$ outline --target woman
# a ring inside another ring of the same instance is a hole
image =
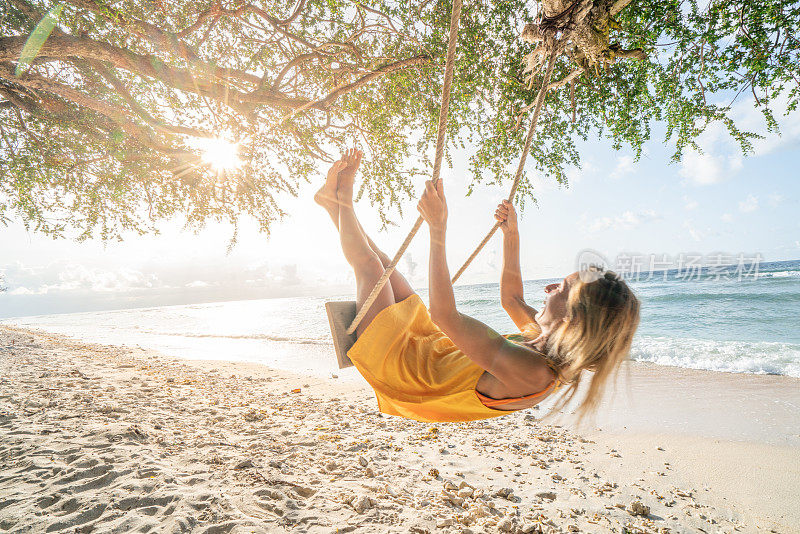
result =
[[[358,327],[357,340],[347,355],[374,389],[381,412],[423,421],[466,421],[494,417],[533,406],[549,396],[561,383],[569,384],[558,408],[562,408],[576,393],[583,369],[594,372],[586,395],[577,410],[580,419],[596,408],[608,379],[626,357],[639,319],[639,303],[625,282],[613,273],[596,270],[567,275],[560,283],[547,285],[544,308],[539,312],[525,303],[519,263],[519,239],[514,206],[504,201],[495,213],[504,234],[504,265],[501,283],[501,304],[524,335],[503,337],[481,322],[457,311],[445,253],[447,208],[441,180],[435,187],[430,180],[417,207],[430,229],[430,312],[400,273],[395,270]],[[327,210],[339,231],[342,251],[355,273],[357,288],[357,307],[361,307],[390,260],[363,231],[353,209],[353,184],[363,154],[353,148],[331,167],[324,185],[314,199]]]

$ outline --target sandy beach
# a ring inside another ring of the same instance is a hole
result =
[[[539,422],[546,406],[487,421],[446,424],[424,424],[379,414],[372,391],[365,385],[292,374],[249,363],[180,360],[137,348],[87,344],[51,334],[0,326],[0,530],[11,532],[532,532],[721,532],[800,532],[800,379],[778,376],[739,375],[633,363],[621,383],[623,394],[609,400],[592,427],[576,429],[568,414],[553,421]]]

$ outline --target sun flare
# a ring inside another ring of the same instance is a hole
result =
[[[218,170],[232,170],[238,168],[242,163],[239,154],[239,144],[230,142],[224,139],[218,138],[201,139],[198,145],[202,153],[201,157],[203,161]]]

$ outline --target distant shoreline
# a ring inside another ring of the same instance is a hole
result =
[[[170,306],[184,306],[255,300],[289,299],[296,298],[322,298],[329,299],[350,298],[353,292],[353,287],[349,285],[316,286],[304,284],[304,290],[300,291],[298,285],[283,287],[278,289],[261,287],[236,288],[216,287],[165,287],[154,289],[137,289],[121,293],[113,292],[71,292],[67,291],[51,294],[25,293],[16,295],[13,291],[0,293],[0,302],[6,301],[0,312],[0,325],[4,320],[36,317],[57,314],[108,312]],[[27,313],[21,314],[5,311],[25,300],[33,300],[40,301],[39,308],[50,313]],[[786,264],[800,264],[800,259],[761,262],[762,268],[781,268]],[[496,281],[490,282],[455,285],[456,290],[496,285]],[[674,273],[675,269],[644,271],[656,278],[667,273]],[[537,283],[555,280],[558,276],[547,278],[525,279],[522,283]],[[136,304],[128,306],[120,306],[120,301],[128,301]],[[427,288],[418,286],[417,291],[424,293]],[[759,276],[770,276],[762,271]],[[735,263],[728,266],[735,267]]]

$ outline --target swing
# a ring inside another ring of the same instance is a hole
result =
[[[340,369],[352,366],[353,364],[347,355],[348,350],[352,347],[356,340],[356,334],[347,332],[349,327],[356,315],[357,309],[355,301],[330,301],[325,303],[326,310],[333,339],[337,362]]]
[[[354,365],[346,354],[356,341],[356,329],[386,283],[424,221],[420,216],[391,262],[386,269],[359,311],[355,301],[327,301],[325,306],[328,317],[338,364],[340,369]],[[437,183],[439,179],[443,154],[455,54],[462,0],[454,0],[451,16],[447,55],[442,92],[435,157],[432,178],[433,185]],[[550,41],[550,51],[543,81],[537,95],[532,121],[529,127],[511,191],[508,197],[508,202],[513,202],[530,148],[546,93],[549,89],[549,83],[559,48],[554,41]],[[453,277],[451,283],[456,281],[499,228],[501,223],[497,222]]]

